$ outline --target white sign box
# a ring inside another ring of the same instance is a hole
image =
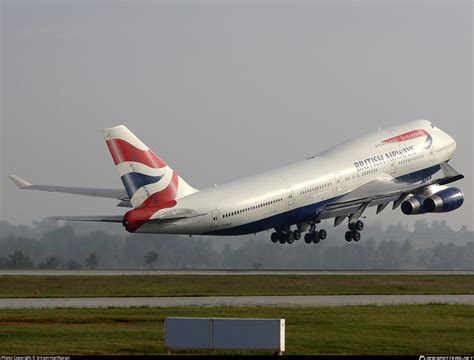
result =
[[[187,318],[165,318],[165,348],[172,349],[209,349],[210,343],[210,323],[208,318],[195,318],[191,319]]]
[[[261,350],[269,350],[280,352],[285,351],[285,319],[247,319],[205,318],[173,318],[167,317],[165,320],[165,347],[168,349],[197,349],[222,350],[226,349]]]

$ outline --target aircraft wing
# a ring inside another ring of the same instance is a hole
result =
[[[339,225],[344,219],[348,215],[355,219],[361,216],[368,206],[378,206],[377,213],[379,213],[393,200],[393,209],[399,206],[406,199],[415,194],[423,191],[426,187],[437,184],[444,185],[465,178],[445,162],[440,165],[443,174],[439,178],[425,182],[421,182],[413,183],[396,181],[395,179],[385,178],[376,179],[362,186],[343,196],[336,201],[326,205],[320,210],[317,216],[318,220],[330,218],[335,218],[335,226]]]
[[[19,188],[23,190],[34,190],[65,193],[88,196],[108,198],[113,198],[121,201],[117,206],[126,207],[131,207],[130,200],[125,190],[123,189],[110,189],[98,188],[76,187],[72,187],[49,185],[40,185],[32,184],[23,179],[19,177],[14,175],[10,175],[9,177],[15,184]]]

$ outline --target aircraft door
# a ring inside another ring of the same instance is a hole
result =
[[[288,200],[288,204],[289,206],[293,206],[295,202],[294,198],[293,189],[290,187],[286,189]]]
[[[337,172],[335,173],[334,174],[335,182],[337,191],[341,191],[343,189],[343,185],[341,175]]]
[[[218,226],[219,224],[219,211],[217,209],[213,209],[211,213],[211,228],[214,228]]]
[[[396,172],[396,168],[395,161],[392,161],[390,165],[390,174],[395,174]]]

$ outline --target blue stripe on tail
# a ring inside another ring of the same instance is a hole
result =
[[[129,197],[131,198],[136,191],[143,186],[153,184],[158,182],[164,175],[158,176],[152,176],[146,175],[136,172],[132,172],[122,176],[121,179]]]

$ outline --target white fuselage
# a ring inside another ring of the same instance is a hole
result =
[[[454,139],[425,120],[416,120],[392,128],[379,130],[348,140],[304,161],[218,186],[196,192],[177,200],[176,209],[191,209],[203,215],[164,223],[146,223],[136,232],[155,233],[230,235],[253,233],[275,227],[282,223],[295,224],[310,221],[318,207],[325,203],[329,203],[377,178],[398,179],[409,181],[412,173],[418,181],[420,176],[431,176],[430,169],[439,164],[450,159],[456,147]],[[415,134],[392,141],[386,141],[410,132]],[[423,136],[417,136],[416,130],[423,130]]]

